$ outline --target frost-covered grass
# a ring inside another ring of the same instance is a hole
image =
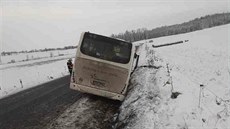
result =
[[[230,127],[230,67],[229,63],[230,55],[229,33],[230,25],[226,25],[185,34],[170,36],[154,39],[152,43],[148,43],[148,41],[140,41],[137,43],[144,43],[139,50],[141,59],[140,60],[139,67],[132,76],[130,82],[130,89],[127,96],[120,109],[117,127],[126,129],[130,128],[135,129],[150,129],[154,128],[159,129],[178,129],[182,128],[187,129],[226,129]],[[179,41],[189,40],[186,43],[158,48],[153,48],[152,45],[156,45]],[[143,66],[152,66],[152,65],[156,67],[140,67]]]
[[[49,81],[69,74],[68,71],[66,64],[67,60],[74,57],[76,52],[76,49],[73,49],[69,50],[56,51],[42,52],[32,53],[26,54],[22,54],[7,56],[2,56],[2,63],[0,66],[0,98],[2,98],[18,92],[38,85]],[[17,61],[14,63],[7,63],[7,62],[13,60]],[[50,56],[50,53],[54,53],[52,54]],[[22,60],[26,60],[27,61],[22,61]]]

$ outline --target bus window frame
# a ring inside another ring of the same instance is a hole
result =
[[[127,64],[131,61],[132,51],[132,43],[121,40],[119,40],[117,39],[104,36],[95,34],[93,33],[85,32],[84,34],[80,45],[80,49],[81,53],[87,56],[88,56],[99,59],[106,61],[112,62],[115,63],[123,64]],[[94,35],[98,37],[109,41],[109,40],[113,42],[111,43],[115,46],[114,44],[116,44],[116,42],[119,43],[123,43],[127,44],[128,48],[129,47],[128,51],[129,49],[129,54],[127,59],[128,60],[124,62],[120,61],[117,61],[112,59],[110,60],[98,57],[94,55],[89,55],[91,54],[85,53],[86,52],[82,49],[84,49],[83,47],[85,39],[88,37],[85,37],[90,35]]]

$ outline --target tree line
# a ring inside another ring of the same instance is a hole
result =
[[[127,30],[123,33],[116,34],[112,34],[111,37],[116,38],[122,39],[127,41],[132,42],[147,39],[155,38],[165,36],[173,35],[190,32],[212,27],[221,25],[228,24],[230,23],[230,13],[221,13],[219,14],[207,15],[203,17],[197,18],[193,20],[179,24],[167,26],[164,26],[156,28],[149,30],[145,28],[140,28],[136,30],[127,31],[129,30]]]
[[[4,52],[6,51],[1,52],[1,56],[12,55],[12,54],[27,53],[40,52],[44,52],[57,50],[61,50],[74,49],[78,47],[76,46],[66,46],[62,48],[49,48],[39,49],[35,49],[27,51],[27,50],[20,51],[16,51]]]

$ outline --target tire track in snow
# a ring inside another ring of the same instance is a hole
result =
[[[93,95],[85,94],[79,100],[70,107],[61,115],[54,121],[45,128],[50,129],[108,129],[113,128],[113,124],[115,120],[120,104],[120,102],[118,101],[111,100],[101,97]]]

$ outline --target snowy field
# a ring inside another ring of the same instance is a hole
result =
[[[141,45],[140,54],[140,62],[138,68],[131,77],[128,95],[120,108],[120,113],[118,119],[117,128],[128,129],[194,129],[230,129],[230,40],[229,36],[230,24],[189,33],[152,39],[154,41],[150,43],[148,41],[140,41],[136,44],[145,43]],[[189,40],[182,44],[153,48],[152,45],[157,45],[180,41],[184,41]]]
[[[0,98],[6,97],[7,96],[32,87],[49,81],[69,74],[68,71],[68,67],[67,69],[66,63],[69,58],[74,58],[76,51],[76,49],[70,49],[68,50],[58,50],[54,51],[42,52],[28,53],[14,54],[10,56],[2,56],[1,61],[2,61],[0,67]]]
[[[15,62],[24,62],[34,60],[38,60],[44,58],[55,57],[62,56],[66,55],[73,54],[74,51],[75,53],[75,49],[71,49],[67,50],[56,50],[44,52],[39,52],[27,53],[11,54],[13,55],[3,56],[2,55],[1,60],[0,64],[9,64]]]
[[[229,129],[230,125],[230,40],[229,36],[230,24],[194,32],[183,34],[164,37],[135,42],[139,45],[138,53],[140,56],[138,67],[132,75],[130,81],[129,90],[127,95],[119,110],[119,114],[108,114],[114,115],[113,119],[116,120],[116,124],[112,126],[113,128],[126,129],[217,129]],[[63,56],[56,56],[50,57],[50,53],[47,53],[48,57],[40,59],[1,65],[0,70],[1,83],[0,98],[6,96],[36,85],[68,74],[66,63],[67,59],[75,56],[75,50]],[[100,109],[104,104],[99,99],[94,104],[90,98],[81,98],[78,102],[74,104],[69,108],[55,121],[55,127],[49,126],[52,128],[60,128],[65,127],[66,129],[75,127],[80,123],[87,126],[89,120],[94,121],[95,125],[91,125],[88,127],[96,127],[98,123],[96,117],[92,118],[91,116],[105,109]],[[181,44],[155,48],[151,45],[158,45],[181,41],[188,41]]]

